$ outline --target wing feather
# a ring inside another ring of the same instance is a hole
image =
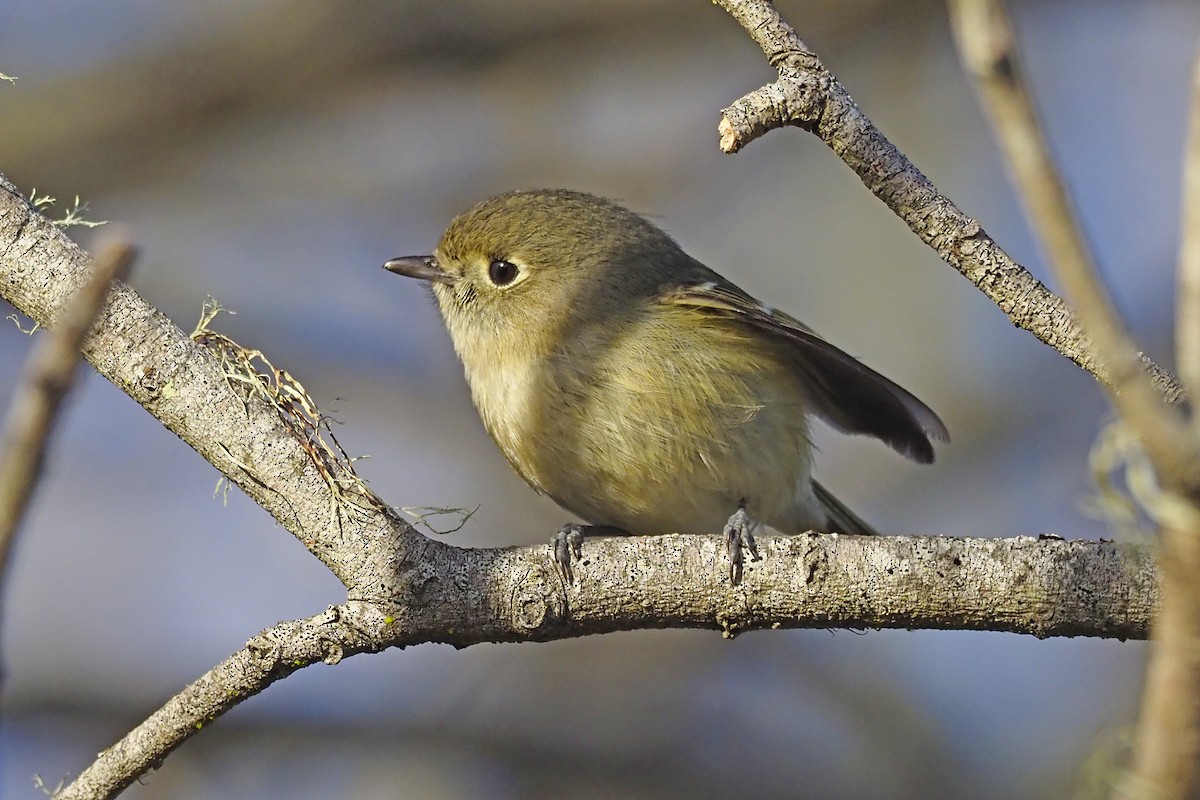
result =
[[[811,329],[789,315],[763,305],[731,284],[714,280],[709,282],[675,287],[662,296],[664,302],[706,310],[758,329],[791,345],[795,354],[794,365],[814,413],[838,430],[848,433],[874,436],[907,457],[920,463],[933,463],[934,452],[931,440],[949,441],[949,432],[936,414],[912,394],[821,338]]]

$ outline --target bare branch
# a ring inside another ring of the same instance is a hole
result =
[[[295,671],[316,662],[338,663],[343,653],[361,652],[369,647],[369,641],[356,629],[350,618],[355,612],[349,607],[331,607],[326,612],[311,618],[279,623],[255,636],[244,647],[187,687],[118,742],[100,753],[96,760],[71,783],[55,795],[56,800],[113,797],[151,769],[177,747],[235,705]]]
[[[866,186],[902,219],[928,245],[990,298],[1012,321],[1105,382],[1113,379],[1067,305],[1012,259],[983,230],[978,221],[967,216],[947,198],[869,121],[839,82],[766,0],[715,0],[736,19],[762,49],[770,64],[779,70],[779,80],[742,97],[725,110],[719,128],[721,149],[732,153],[770,130],[788,125],[800,127],[817,135],[859,176]],[[1184,390],[1171,373],[1143,356],[1138,361],[1168,402],[1179,402]]]
[[[102,307],[114,282],[125,277],[136,254],[134,247],[123,239],[114,239],[102,248],[90,277],[60,315],[50,324],[51,330],[32,351],[12,398],[0,438],[0,577],[4,576],[20,521],[32,495],[61,403],[72,387],[83,341]]]
[[[84,349],[95,366],[238,483],[342,579],[358,607],[341,615],[326,637],[343,655],[424,641],[446,641],[461,646],[483,641],[538,641],[636,628],[703,627],[732,633],[775,627],[929,627],[1004,630],[1041,636],[1084,635],[1142,638],[1157,601],[1157,580],[1147,551],[1108,543],[1024,539],[868,538],[835,536],[759,537],[762,560],[747,563],[741,585],[730,585],[718,537],[674,536],[588,541],[574,587],[562,583],[547,547],[463,550],[422,537],[376,508],[330,520],[327,484],[271,406],[257,398],[233,394],[218,359],[144,303],[132,290],[120,285]],[[81,276],[87,257],[0,179],[0,252],[0,293],[38,321],[48,321]],[[75,796],[104,796],[148,769],[201,724],[270,683],[244,653],[219,668],[221,681],[202,681],[168,706],[190,712],[160,714],[125,741],[116,757],[87,775],[102,791]],[[294,651],[293,665],[331,657],[331,649]]]
[[[231,380],[219,359],[204,345],[197,343],[127,286],[118,283],[83,349],[84,355],[102,375],[122,389],[203,456],[272,515],[359,596],[383,597],[383,587],[403,595],[406,586],[397,580],[398,565],[409,562],[424,538],[384,510],[344,510],[332,504],[325,478],[272,405],[258,395],[246,396],[241,384]],[[31,206],[9,181],[0,176],[0,294],[38,324],[48,324],[86,278],[88,256]]]
[[[59,798],[108,798],[166,757],[174,748],[236,704],[297,669],[322,661],[330,664],[354,654],[433,641],[463,646],[488,641],[542,641],[641,628],[708,628],[729,636],[751,630],[783,628],[946,628],[1008,631],[1044,636],[1090,635],[1142,639],[1156,604],[1157,584],[1151,552],[1110,542],[1064,541],[1056,538],[964,539],[945,537],[857,537],[811,534],[758,539],[762,560],[747,563],[742,585],[723,580],[722,547],[717,537],[675,536],[616,538],[590,541],[574,587],[562,584],[545,547],[465,550],[431,542],[418,567],[424,577],[419,602],[396,608],[354,601],[312,618],[273,626],[184,690],[95,761]]]

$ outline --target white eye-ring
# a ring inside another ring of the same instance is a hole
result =
[[[487,275],[490,282],[495,286],[502,288],[509,286],[518,281],[523,275],[523,270],[511,261],[500,259],[493,259],[488,266]]]

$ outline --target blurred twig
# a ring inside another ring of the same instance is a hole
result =
[[[1180,255],[1178,278],[1176,349],[1179,373],[1185,387],[1192,393],[1200,393],[1200,55],[1193,67],[1193,95],[1184,163]],[[1193,427],[1200,433],[1200,414],[1194,414]]]
[[[1055,271],[1078,308],[1083,323],[1111,377],[1109,397],[1145,449],[1160,487],[1145,508],[1160,526],[1162,543],[1159,560],[1163,602],[1154,623],[1154,637],[1130,772],[1117,790],[1118,797],[1175,800],[1200,794],[1200,604],[1194,587],[1200,582],[1200,484],[1200,442],[1178,406],[1167,406],[1142,372],[1131,337],[1109,301],[1039,123],[1005,6],[1001,0],[950,0],[955,31],[964,63],[974,76],[1031,222]],[[1200,365],[1200,256],[1187,216],[1199,214],[1197,145],[1193,142],[1186,174],[1184,241],[1181,250],[1178,337],[1188,388],[1195,389]],[[1200,80],[1193,103],[1193,120],[1200,119]]]
[[[41,469],[50,435],[63,399],[72,387],[83,341],[103,306],[113,282],[125,278],[136,253],[134,247],[123,238],[115,238],[102,247],[89,280],[69,303],[51,330],[34,348],[13,394],[0,437],[0,580],[5,575],[19,523],[28,505]]]
[[[72,386],[83,340],[102,307],[113,281],[124,279],[136,254],[135,248],[124,239],[115,239],[100,249],[91,278],[68,306],[49,334],[33,350],[13,395],[0,438],[0,575],[6,565],[14,535],[38,475],[50,433],[62,401]]]
[[[1162,484],[1170,490],[1172,513],[1163,520],[1160,569],[1163,593],[1159,613],[1153,622],[1153,638],[1130,771],[1115,795],[1126,800],[1192,798],[1200,796],[1200,591],[1200,493],[1193,474],[1173,471],[1171,463],[1159,463],[1150,453]],[[1180,370],[1189,389],[1200,389],[1200,47],[1194,62],[1189,139],[1185,154],[1176,330]],[[1190,455],[1195,470],[1200,436],[1200,416],[1193,405],[1191,425],[1178,439],[1178,459]]]

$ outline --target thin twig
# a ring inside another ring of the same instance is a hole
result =
[[[104,305],[113,282],[125,278],[136,254],[135,248],[123,239],[115,239],[102,247],[89,280],[65,308],[49,333],[32,351],[12,398],[0,438],[0,577],[4,576],[20,521],[29,502],[43,462],[49,438],[63,400],[73,384],[83,342]]]
[[[869,189],[892,209],[921,239],[1000,307],[1010,320],[1102,380],[1112,379],[1075,317],[1065,303],[1004,252],[976,221],[965,214],[937,189],[864,115],[845,89],[766,0],[714,0],[738,21],[779,72],[779,80],[745,95],[724,111],[719,127],[721,149],[733,153],[770,130],[788,125],[800,127],[817,135],[851,167]],[[1169,403],[1183,398],[1182,386],[1171,373],[1144,356],[1138,362]]]
[[[248,641],[245,646],[179,692],[141,724],[103,752],[76,779],[54,795],[55,800],[78,800],[114,797],[147,771],[149,756],[156,763],[231,708],[299,669],[319,662],[336,663],[346,656],[372,649],[371,638],[357,626],[378,616],[360,604],[332,607],[314,617],[277,623]]]
[[[1178,370],[1185,387],[1193,394],[1200,393],[1200,50],[1198,52],[1193,69],[1193,86],[1188,138],[1184,157],[1180,257],[1179,263],[1176,332],[1176,347]],[[1200,414],[1193,414],[1192,419],[1193,428],[1200,432]]]

